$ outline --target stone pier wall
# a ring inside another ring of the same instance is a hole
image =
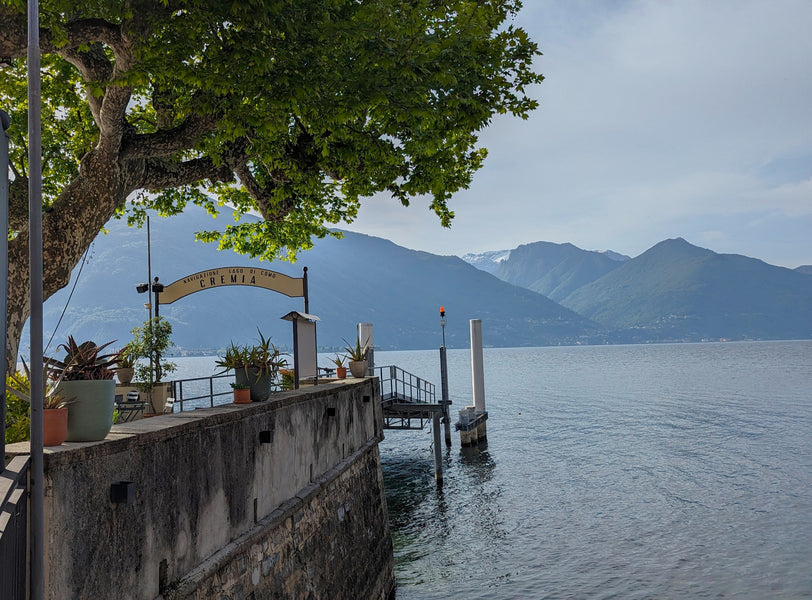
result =
[[[387,599],[394,589],[393,556],[377,443],[382,439],[379,390],[375,378],[333,383],[277,394],[269,402],[219,407],[151,418],[116,426],[104,442],[68,443],[45,452],[46,597],[56,600],[110,598],[139,600],[305,598],[352,598]],[[111,503],[111,484],[130,481],[131,503]],[[8,454],[27,453],[27,444],[7,446]]]

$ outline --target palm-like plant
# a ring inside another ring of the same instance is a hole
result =
[[[108,380],[113,379],[120,356],[120,351],[102,355],[102,350],[115,342],[112,341],[99,346],[90,340],[79,344],[70,335],[66,344],[61,344],[58,348],[63,348],[67,352],[65,359],[61,361],[53,358],[47,358],[46,362],[52,369],[53,377],[66,381],[91,380]]]

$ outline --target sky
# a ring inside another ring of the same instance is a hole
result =
[[[529,93],[541,103],[528,120],[497,117],[479,138],[490,154],[469,189],[456,193],[449,203],[456,216],[449,230],[442,227],[424,199],[416,199],[408,209],[382,195],[364,202],[356,222],[343,228],[385,238],[405,247],[445,255],[508,249],[538,241],[570,243],[587,250],[611,250],[635,257],[663,239],[680,237],[716,252],[741,254],[790,268],[812,263],[812,6],[810,0],[527,0],[514,23],[526,29],[543,54],[534,65],[546,80]]]

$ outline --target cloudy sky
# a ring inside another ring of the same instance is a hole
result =
[[[802,0],[527,0],[517,21],[541,47],[537,68],[547,79],[532,92],[541,104],[529,120],[497,119],[480,137],[490,156],[469,190],[456,194],[450,205],[457,215],[450,230],[442,228],[423,201],[405,208],[384,197],[366,203],[351,230],[387,238],[406,247],[443,255],[506,249],[534,241],[569,242],[587,250],[615,250],[635,257],[662,239],[679,237],[717,252],[742,254],[792,268],[812,261],[812,1]]]

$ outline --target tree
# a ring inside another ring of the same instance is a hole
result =
[[[170,0],[40,0],[42,65],[44,294],[46,298],[68,283],[71,271],[108,219],[117,213],[140,225],[149,207],[166,216],[180,213],[190,201],[214,213],[225,203],[234,207],[238,216],[252,210],[264,218],[256,224],[231,223],[223,234],[199,231],[198,238],[262,259],[293,258],[297,250],[311,247],[311,238],[327,236],[329,225],[354,219],[361,199],[386,191],[407,206],[412,197],[427,196],[444,226],[454,217],[446,202],[454,192],[467,187],[487,152],[477,145],[477,135],[497,113],[525,117],[537,104],[525,94],[528,86],[543,80],[531,67],[538,48],[522,29],[509,24],[521,6],[520,0],[250,0],[242,2]],[[0,70],[0,105],[11,114],[10,298],[7,318],[9,361],[15,360],[23,324],[28,316],[27,130],[25,1],[0,0],[0,57],[12,66]]]

